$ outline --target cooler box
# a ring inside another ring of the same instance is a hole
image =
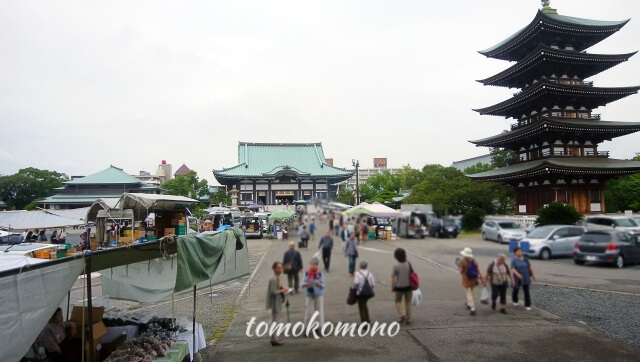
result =
[[[174,227],[175,231],[175,235],[185,235],[186,233],[186,226],[184,225],[179,225]]]
[[[368,239],[370,240],[374,240],[375,238],[375,231],[371,230],[373,231],[369,231],[368,234]]]
[[[530,243],[527,241],[522,241],[520,242],[516,241],[510,241],[509,244],[509,253],[513,253],[516,247],[520,247],[522,249],[523,253],[528,253],[529,251]]]

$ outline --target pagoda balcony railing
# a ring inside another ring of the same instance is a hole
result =
[[[552,83],[568,85],[576,85],[580,86],[593,87],[594,85],[593,81],[586,81],[571,79],[546,78],[547,81]],[[531,84],[524,87],[521,91],[514,93],[513,94],[514,97],[519,95],[521,94],[528,88],[536,83],[535,82]]]
[[[552,118],[572,119],[595,120],[601,120],[601,114],[590,114],[592,115],[581,113],[576,116],[578,117],[564,114],[560,112],[545,114],[545,116],[554,117]],[[523,127],[537,122],[537,120],[529,121],[528,122],[516,123],[510,126],[511,130],[514,130],[520,127]]]
[[[539,156],[527,159],[527,156],[520,156],[517,162],[525,162],[531,160],[553,157],[586,157],[609,158],[609,151],[585,151],[585,155],[577,155],[572,151],[566,151],[554,150],[553,153],[547,149],[548,150],[543,150]]]

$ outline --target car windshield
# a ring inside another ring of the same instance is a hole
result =
[[[638,225],[635,220],[628,218],[624,218],[622,219],[615,219],[613,220],[616,226],[621,227],[637,227]]]
[[[580,239],[580,241],[585,242],[603,243],[607,243],[611,241],[611,235],[607,233],[584,233]]]
[[[443,221],[443,225],[446,226],[455,226],[456,224],[455,225],[455,220],[450,219],[446,219],[444,220]]]
[[[528,237],[531,238],[547,238],[549,235],[554,229],[554,227],[550,226],[543,226],[541,227],[535,228],[534,230],[529,233]]]
[[[514,222],[501,222],[497,224],[499,224],[500,228],[505,229],[520,229],[520,225]]]

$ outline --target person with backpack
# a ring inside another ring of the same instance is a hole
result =
[[[395,304],[400,318],[398,322],[400,324],[405,323],[410,326],[411,313],[411,309],[413,294],[410,277],[412,269],[411,265],[407,260],[406,251],[401,248],[397,248],[394,252],[394,257],[398,263],[393,266],[391,284],[392,288],[391,290],[395,295]],[[404,298],[405,307],[403,312],[402,301],[403,297]]]
[[[479,272],[480,268],[479,265],[473,256],[472,249],[467,247],[463,249],[460,253],[463,258],[460,262],[459,268],[462,278],[462,285],[465,290],[467,300],[465,304],[470,311],[470,316],[475,316],[476,312],[473,294],[473,288],[479,285],[479,278],[482,280],[481,276]],[[486,284],[483,279],[483,285],[487,285]]]
[[[325,283],[324,275],[320,271],[318,267],[319,259],[313,256],[310,261],[310,269],[305,273],[304,280],[302,287],[307,289],[305,301],[305,311],[304,324],[307,325],[313,315],[316,311],[319,313],[318,320],[320,326],[324,326],[324,313],[323,302]]]
[[[367,303],[369,299],[373,298],[375,294],[373,290],[375,283],[372,273],[367,270],[368,262],[362,259],[359,265],[359,270],[355,275],[353,286],[356,290],[357,300],[360,317],[362,323],[370,323],[369,313]]]
[[[518,293],[521,286],[523,288],[525,301],[525,308],[527,311],[531,311],[531,300],[529,288],[532,280],[537,281],[535,274],[529,261],[524,255],[520,247],[516,247],[514,250],[515,257],[511,260],[511,269],[514,276],[515,283],[513,284],[512,301],[515,307],[519,306],[518,299]]]
[[[285,253],[283,259],[283,271],[287,276],[289,289],[293,289],[296,295],[299,291],[299,276],[300,272],[303,268],[303,264],[301,255],[299,251],[295,249],[295,242],[291,241],[288,245],[288,249]]]
[[[513,276],[510,269],[505,262],[506,257],[503,253],[498,254],[498,258],[489,264],[484,280],[485,286],[488,280],[491,284],[491,304],[492,310],[496,310],[496,301],[499,295],[500,299],[500,313],[507,314],[506,309],[506,294],[509,282],[510,280],[513,286],[515,283]]]

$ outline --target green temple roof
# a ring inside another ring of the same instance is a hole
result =
[[[285,173],[304,177],[349,178],[356,171],[335,167],[327,164],[321,143],[257,143],[239,142],[238,149],[238,166],[213,171],[215,177],[221,182],[220,179],[251,177],[273,177],[278,174]]]
[[[66,185],[86,185],[109,184],[140,184],[144,182],[128,174],[121,169],[111,165],[109,168],[87,176],[69,181],[65,182]]]

